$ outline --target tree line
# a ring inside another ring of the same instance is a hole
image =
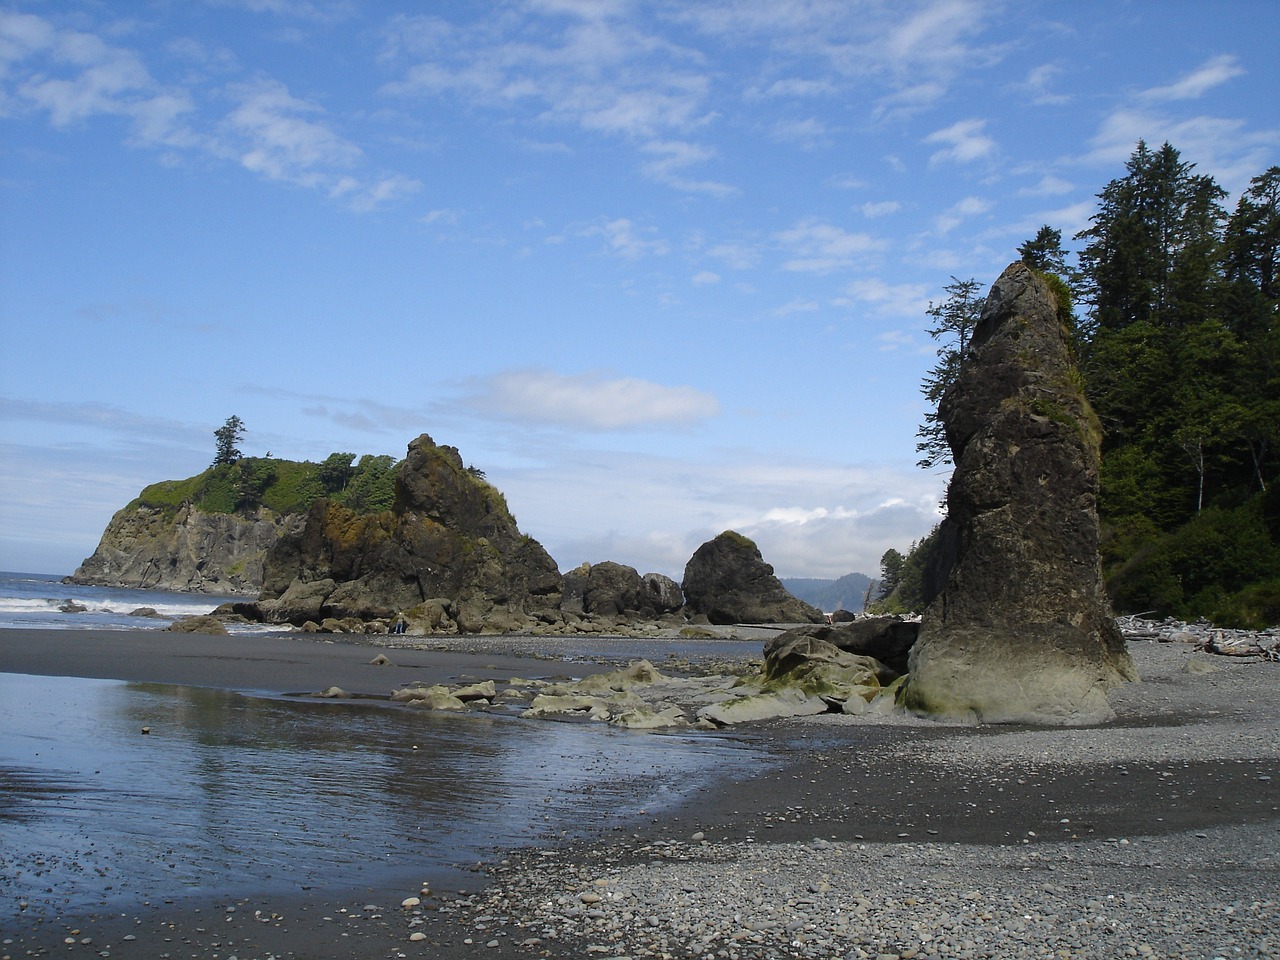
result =
[[[1255,626],[1280,622],[1280,268],[1280,166],[1256,175],[1229,213],[1224,190],[1167,143],[1155,150],[1140,141],[1119,176],[1102,189],[1089,227],[1077,234],[1078,255],[1063,250],[1061,232],[1047,225],[1017,249],[1020,258],[1050,281],[1069,326],[1087,395],[1104,427],[1099,512],[1103,525],[1103,568],[1116,609]],[[982,304],[977,281],[952,278],[942,303],[929,305],[930,333],[940,342],[939,359],[921,384],[931,408],[918,432],[920,465],[927,468],[951,462],[935,406],[961,367]],[[882,561],[883,607],[918,610],[929,601],[929,536],[905,554],[889,551]]]

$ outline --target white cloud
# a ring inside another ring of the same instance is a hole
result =
[[[947,161],[959,163],[969,163],[992,155],[996,149],[996,142],[984,134],[987,121],[979,119],[969,119],[961,121],[941,130],[936,131],[925,138],[924,143],[940,143],[950,145],[930,155],[930,163],[935,164]]]
[[[1022,85],[1022,89],[1028,93],[1033,104],[1038,106],[1059,105],[1070,102],[1071,98],[1069,95],[1054,93],[1049,90],[1050,84],[1062,70],[1056,64],[1045,64],[1032,69]]]
[[[809,298],[795,298],[782,306],[775,309],[773,315],[779,318],[784,318],[793,314],[815,312],[820,309],[819,303]]]
[[[581,231],[582,236],[599,236],[603,237],[610,252],[626,259],[638,259],[647,255],[661,256],[669,253],[669,246],[662,238],[648,239],[640,235],[642,231],[628,218],[618,218],[596,224]],[[643,232],[653,233],[652,227]]]
[[[329,178],[331,169],[353,167],[364,157],[360,148],[341,137],[318,118],[325,114],[321,106],[293,97],[284,84],[269,78],[261,77],[252,82],[232,84],[227,92],[239,104],[225,117],[224,126],[232,141],[239,143],[238,158],[245,168],[270,178],[312,187],[319,186]]]
[[[496,109],[506,109],[525,100],[541,103],[545,108],[541,118],[609,135],[645,141],[691,130],[708,120],[703,105],[709,93],[709,78],[691,67],[700,57],[613,14],[620,11],[593,5],[581,8],[515,10],[471,28],[460,28],[431,17],[401,17],[392,22],[385,59],[405,63],[400,79],[385,86],[384,93],[405,97],[457,95]]]
[[[681,579],[684,566],[698,546],[730,528],[752,538],[779,576],[837,577],[854,571],[876,575],[883,552],[890,546],[904,552],[934,526],[945,477],[916,469],[855,466],[828,460],[789,462],[745,454],[698,460],[576,448],[543,449],[537,466],[491,468],[487,476],[501,488],[524,530],[547,547],[563,571],[582,563],[611,560]]]
[[[714,246],[707,251],[708,255],[723,262],[732,269],[741,270],[749,270],[758,265],[762,258],[762,253],[759,247],[751,244],[737,243],[725,243]]]
[[[717,197],[724,197],[736,192],[732,186],[707,180],[690,179],[682,173],[689,167],[715,158],[715,151],[701,145],[680,141],[650,141],[642,146],[642,152],[658,157],[642,165],[642,170],[649,178],[682,191],[692,193],[703,193]]]
[[[1074,189],[1074,184],[1054,175],[1046,174],[1035,185],[1018,190],[1019,196],[1049,196],[1067,193]]]
[[[901,204],[897,201],[880,201],[878,202],[868,202],[863,204],[860,209],[864,216],[870,219],[891,215],[898,212],[901,208]]]
[[[718,416],[721,408],[715,397],[693,387],[681,386],[671,387],[636,378],[624,377],[610,378],[598,373],[566,375],[546,370],[529,369],[512,371],[468,382],[472,393],[463,401],[478,413],[526,423],[600,431],[660,427],[685,426]]]
[[[878,313],[893,316],[920,318],[924,316],[929,304],[926,287],[922,284],[891,284],[877,278],[855,280],[846,287],[847,294],[854,301],[876,305]]]
[[[799,272],[827,273],[854,266],[868,254],[880,250],[884,243],[865,233],[850,233],[837,226],[819,221],[815,217],[799,221],[795,226],[775,234],[775,239],[791,255],[784,265],[784,269]]]
[[[691,278],[691,283],[697,286],[701,286],[717,284],[721,281],[720,275],[710,271],[700,271]]]
[[[0,12],[0,79],[15,74],[12,90],[0,95],[0,107],[10,111],[20,105],[46,112],[53,127],[66,128],[99,116],[117,116],[132,122],[131,138],[145,146],[192,146],[197,140],[184,121],[194,108],[186,90],[164,87],[155,80],[137,54],[88,32],[56,29],[51,23],[34,15]],[[35,59],[39,64],[28,68],[26,62]]]
[[[1234,55],[1220,55],[1207,61],[1195,70],[1169,85],[1147,89],[1140,94],[1143,99],[1162,101],[1194,99],[1200,97],[1209,90],[1245,73]]]
[[[1183,158],[1196,164],[1196,173],[1211,175],[1230,192],[1237,193],[1255,176],[1271,163],[1275,146],[1280,143],[1280,127],[1252,131],[1244,120],[1201,115],[1178,119],[1126,105],[1118,108],[1106,116],[1090,143],[1091,149],[1081,160],[1087,164],[1114,167],[1128,159],[1140,139],[1153,147],[1164,142],[1172,143],[1180,152]]]
[[[323,191],[346,202],[354,210],[365,211],[416,192],[422,184],[410,177],[396,173],[360,178],[351,172],[365,161],[363,150],[334,131],[322,106],[294,97],[283,83],[266,76],[227,85],[221,93],[236,104],[215,127],[202,129],[193,90],[157,82],[138,53],[86,32],[60,29],[36,16],[0,13],[0,79],[17,73],[11,92],[0,95],[0,111],[20,105],[47,113],[54,128],[67,128],[103,115],[129,120],[128,142],[145,147],[168,148],[164,162],[171,162],[179,151],[194,151],[235,162],[259,176]],[[186,61],[193,56],[190,43],[175,50]],[[233,62],[222,56],[221,67],[228,70]]]
[[[964,198],[935,218],[934,225],[935,232],[940,235],[945,235],[967,219],[988,212],[992,206],[990,202],[981,198],[970,196]]]
[[[812,149],[829,141],[831,132],[826,124],[816,118],[811,117],[803,119],[784,119],[774,122],[769,135],[776,141],[801,147],[805,149]]]

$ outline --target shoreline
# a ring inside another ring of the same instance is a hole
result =
[[[1112,944],[1107,956],[1181,956],[1269,956],[1280,950],[1280,665],[1209,656],[1182,644],[1130,643],[1143,680],[1112,692],[1117,720],[1092,728],[960,727],[900,716],[873,721],[829,715],[750,728],[780,761],[753,775],[708,779],[679,807],[659,817],[614,826],[590,837],[523,849],[468,875],[474,880],[405,908],[400,902],[420,895],[416,882],[392,890],[359,886],[228,900],[155,899],[132,909],[60,918],[4,935],[0,958],[64,951],[74,956],[366,957],[475,957],[692,956],[758,957],[777,956],[1010,956],[1015,943],[1025,955],[1091,956],[1089,944]],[[401,680],[368,662],[380,645],[288,637],[200,638],[151,631],[59,638],[37,631],[0,631],[0,671],[155,681],[285,693],[337,684],[354,693],[382,694]],[[496,653],[502,638],[480,638],[482,651],[396,649],[390,656],[413,680],[556,671],[562,664]],[[209,640],[232,644],[209,658]],[[573,672],[605,668],[575,661]]]

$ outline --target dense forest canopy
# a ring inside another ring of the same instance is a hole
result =
[[[1017,250],[1021,259],[1046,275],[1059,297],[1061,313],[1074,313],[1075,344],[1086,391],[1104,427],[1099,512],[1104,525],[1103,561],[1113,601],[1119,611],[1158,613],[1256,627],[1280,622],[1280,283],[1277,262],[1280,245],[1280,166],[1256,176],[1229,213],[1224,190],[1167,143],[1156,150],[1139,141],[1122,176],[1105,185],[1089,227],[1075,237],[1081,245],[1073,268],[1058,230],[1046,226]],[[952,280],[946,301],[928,311],[938,325],[929,332],[942,340],[939,363],[924,380],[924,392],[933,404],[960,366],[975,316],[973,281]],[[897,587],[881,599],[887,609],[920,609],[938,587],[929,575],[929,536],[906,554],[886,553],[885,581]],[[934,413],[920,429],[924,467],[947,461]]]

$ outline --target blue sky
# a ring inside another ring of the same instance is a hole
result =
[[[1170,142],[1233,195],[1280,158],[1279,5],[1270,0],[1087,2],[889,0],[531,0],[415,3],[344,0],[136,0],[126,3],[27,0],[0,9],[0,568],[66,573],[92,551],[109,517],[149,482],[195,475],[212,461],[215,429],[234,413],[246,422],[245,454],[318,460],[335,451],[400,455],[419,432],[454,446],[504,492],[522,530],[543,542],[563,569],[608,559],[677,577],[697,545],[730,527],[751,536],[783,577],[875,573],[885,548],[905,549],[934,525],[947,474],[915,467],[921,379],[935,358],[925,311],[953,275],[989,284],[1042,223],[1074,235],[1138,141]]]

